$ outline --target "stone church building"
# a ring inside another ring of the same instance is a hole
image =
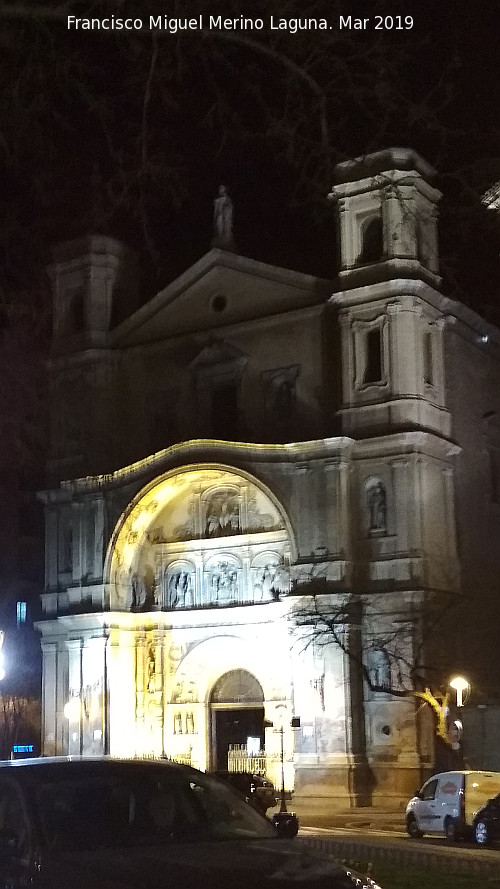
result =
[[[423,641],[420,617],[428,601],[453,600],[470,590],[479,602],[498,571],[495,547],[500,523],[499,332],[469,309],[440,294],[435,173],[413,150],[393,149],[337,166],[332,196],[339,219],[340,274],[334,283],[248,259],[233,251],[231,201],[223,189],[216,205],[216,246],[125,321],[115,324],[116,306],[130,285],[125,249],[112,238],[94,236],[59,246],[50,270],[54,297],[49,484],[42,494],[46,517],[46,577],[43,604],[43,753],[167,756],[207,769],[261,767],[280,785],[282,741],[286,785],[297,793],[354,804],[406,797],[434,761],[431,715],[413,699],[371,690],[360,669],[361,652],[378,685],[394,686],[408,678]],[[300,618],[301,608],[314,602],[346,614],[348,602],[363,603],[357,617],[337,627],[342,644],[322,645]],[[402,627],[406,676],[395,675],[384,646]]]

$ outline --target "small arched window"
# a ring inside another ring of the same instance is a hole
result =
[[[383,255],[383,228],[381,215],[370,218],[364,222],[361,231],[361,250],[358,259],[358,263],[363,264],[375,262],[379,261]]]

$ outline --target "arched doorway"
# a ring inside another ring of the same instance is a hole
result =
[[[228,754],[230,747],[241,747],[250,752],[256,753],[264,748],[264,697],[262,688],[256,678],[245,670],[233,670],[226,673],[215,683],[210,698],[211,738],[211,761],[213,769],[228,770]]]

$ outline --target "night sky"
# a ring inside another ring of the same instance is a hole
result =
[[[334,209],[326,201],[336,161],[394,144],[415,147],[439,170],[442,191],[442,244],[445,290],[491,314],[496,299],[494,282],[498,238],[492,214],[482,208],[478,196],[500,176],[496,3],[482,4],[480,10],[459,2],[310,2],[254,3],[195,0],[184,4],[125,2],[68,3],[66,11],[81,17],[142,17],[142,31],[68,30],[66,17],[53,14],[59,4],[21,3],[15,16],[0,2],[2,100],[0,154],[2,158],[0,240],[2,244],[1,283],[9,296],[39,282],[53,242],[97,230],[124,239],[140,258],[144,299],[202,255],[210,246],[212,203],[220,183],[227,184],[235,205],[235,234],[241,254],[333,278],[336,268]],[[203,14],[205,26],[211,15],[263,17],[264,29],[150,34],[149,13],[181,18]],[[270,17],[328,18],[331,30],[276,31],[269,28]],[[366,30],[339,31],[339,15],[371,19]],[[376,15],[395,23],[414,17],[413,29],[375,29]]]

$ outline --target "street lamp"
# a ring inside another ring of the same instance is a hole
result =
[[[280,734],[280,750],[281,772],[281,797],[279,813],[273,815],[271,820],[279,832],[282,836],[291,838],[297,834],[299,825],[297,817],[294,813],[289,813],[287,809],[286,800],[284,762],[284,720],[280,719],[278,728],[274,728],[273,722],[269,720],[264,720],[264,727],[271,728]],[[300,728],[300,717],[292,717],[290,724],[292,728]],[[281,708],[285,705],[278,705],[277,709]]]
[[[470,689],[470,683],[463,677],[457,676],[450,680],[449,686],[456,691],[456,706],[459,708],[463,706],[469,695]]]

